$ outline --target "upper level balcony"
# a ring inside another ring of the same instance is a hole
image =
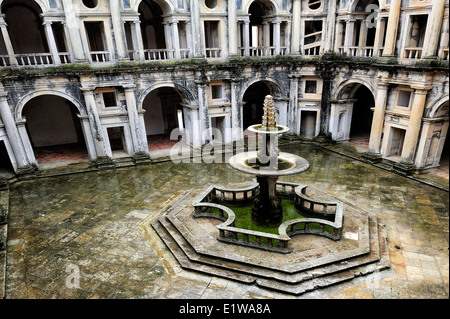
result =
[[[126,13],[122,18],[120,26],[124,31],[120,39],[118,33],[111,26],[111,17],[105,14],[97,16],[91,15],[88,20],[81,17],[77,23],[81,28],[75,32],[68,29],[65,15],[43,14],[41,9],[34,0],[5,0],[1,3],[0,26],[0,67],[33,67],[38,68],[51,67],[76,63],[87,63],[93,66],[106,66],[128,61],[142,63],[164,61],[180,61],[192,58],[194,53],[207,59],[226,59],[229,51],[226,18],[208,17],[201,20],[199,33],[201,45],[194,48],[194,36],[189,14],[171,14],[160,7],[156,1],[141,1],[137,13]],[[355,12],[338,12],[334,26],[330,28],[325,16],[301,16],[299,48],[291,48],[293,22],[291,16],[278,15],[265,1],[257,0],[250,5],[248,14],[237,14],[237,53],[242,57],[252,58],[284,56],[291,54],[291,49],[295,50],[305,57],[318,56],[324,53],[324,46],[332,47],[336,53],[352,57],[376,58],[383,56],[388,20],[388,13],[384,13],[370,25],[367,19],[367,12],[356,5]],[[425,35],[430,26],[429,15],[421,12],[417,14],[412,11],[399,23],[402,23],[395,46],[396,57],[402,63],[415,63],[423,59],[428,45],[425,41]],[[440,40],[435,52],[438,58],[445,61],[449,61],[448,36],[448,18],[444,17],[439,36]],[[329,30],[333,33],[334,43],[329,43]],[[122,56],[119,52],[119,43],[122,43]],[[81,38],[73,39],[74,34]],[[374,2],[361,1],[365,4]],[[24,28],[30,32],[23,32]]]

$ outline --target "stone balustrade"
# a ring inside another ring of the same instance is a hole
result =
[[[259,184],[255,183],[247,188],[235,189],[222,188],[215,186],[211,186],[203,192],[193,204],[194,208],[194,217],[198,218],[202,217],[213,218],[223,221],[223,223],[216,226],[219,231],[219,235],[218,240],[225,242],[248,246],[281,253],[290,253],[288,243],[292,236],[303,234],[310,234],[323,236],[335,240],[339,240],[342,232],[343,206],[342,202],[331,202],[315,200],[306,195],[306,185],[302,185],[286,182],[278,182],[276,186],[277,195],[292,199],[296,207],[300,210],[319,217],[317,218],[300,218],[289,220],[281,224],[278,229],[278,234],[274,234],[235,227],[236,216],[232,209],[217,203],[217,201],[228,202],[250,201],[258,195],[259,191]],[[323,218],[334,218],[334,222]]]

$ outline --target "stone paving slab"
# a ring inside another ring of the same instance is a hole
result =
[[[188,298],[265,298],[288,299],[297,297],[287,294],[183,269],[155,231],[150,228],[144,231],[146,223],[174,197],[189,189],[196,189],[201,185],[237,183],[248,181],[248,176],[230,171],[225,164],[175,164],[168,162],[139,167],[18,182],[10,186],[10,212],[9,216],[5,298]],[[391,270],[352,279],[333,286],[302,294],[299,298],[342,299],[365,298],[388,299],[410,298],[433,299],[449,299],[448,226],[448,193],[346,157],[307,145],[285,149],[308,159],[312,167],[300,176],[287,178],[285,182],[297,182],[314,186],[347,202],[351,202],[377,217],[385,225],[388,253]],[[68,289],[65,285],[67,261],[75,265],[79,260],[82,274],[80,289]],[[96,260],[119,266],[118,268],[104,268],[111,274],[103,276]],[[96,268],[89,271],[89,264],[89,259]]]

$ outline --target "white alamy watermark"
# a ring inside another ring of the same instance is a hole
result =
[[[371,4],[366,7],[365,12],[370,13],[367,17],[365,21],[366,21],[366,24],[367,28],[376,28],[377,22],[377,18],[379,10],[379,6],[374,4]]]
[[[73,264],[69,264],[66,268],[65,272],[70,274],[66,277],[65,286],[70,289],[76,288],[80,288],[80,270],[78,266]]]

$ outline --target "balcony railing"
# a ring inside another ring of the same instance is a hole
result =
[[[205,50],[206,58],[220,58],[221,56],[221,48],[206,48]]]
[[[0,66],[9,66],[10,64],[10,60],[8,55],[0,55]]]
[[[421,59],[422,55],[422,47],[415,47],[413,48],[405,48],[404,50],[404,54],[403,58],[408,59]]]
[[[249,47],[248,50],[248,56],[263,57],[271,56],[275,56],[276,54],[276,47],[274,46],[260,46],[256,47]],[[279,55],[287,55],[289,51],[288,52],[288,47],[280,47],[280,51]],[[246,56],[246,48],[244,47],[239,47],[240,55],[242,56]]]
[[[55,65],[54,59],[52,53],[29,53],[25,54],[15,54],[14,56],[18,66],[46,66]],[[58,54],[61,64],[68,64],[72,63],[70,53],[66,52],[62,52]],[[8,55],[0,55],[0,66],[10,66],[11,62]]]
[[[348,50],[348,54],[349,56],[358,57],[372,57],[374,52],[374,47],[361,47],[356,46],[352,47],[349,47]]]
[[[53,65],[54,61],[53,57],[51,53],[27,53],[25,54],[15,54],[15,57],[19,66],[44,66]]]
[[[145,49],[144,52],[144,60],[147,61],[156,61],[174,59],[174,50],[172,49]]]
[[[95,63],[110,62],[110,53],[107,51],[91,51],[90,53],[92,62]]]
[[[191,54],[190,56],[190,49],[188,48],[184,48],[180,49],[180,58],[182,59],[186,59],[190,58]]]
[[[304,44],[303,51],[303,55],[309,55],[313,56],[318,55],[320,54],[321,44],[316,42],[311,44],[305,45]]]
[[[66,52],[61,52],[63,53],[59,53],[59,56],[61,64],[70,64],[72,62],[71,59],[70,53]]]

